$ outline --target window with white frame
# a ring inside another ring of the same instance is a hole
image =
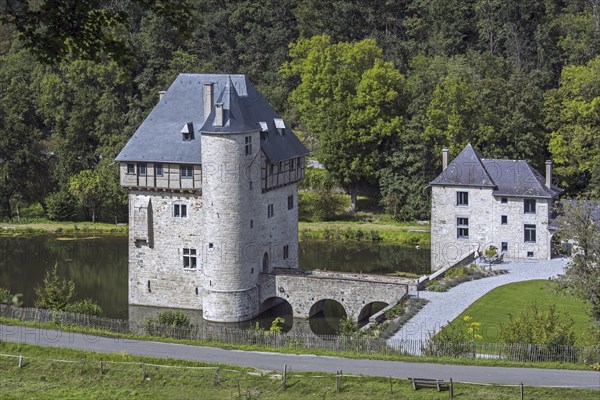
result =
[[[131,163],[127,163],[127,172],[125,172],[129,175],[135,174],[135,164]]]
[[[469,237],[469,219],[465,217],[458,217],[457,220],[457,238],[462,239],[468,239]]]
[[[155,175],[158,176],[162,177],[163,175],[163,164],[155,164]]]
[[[468,192],[459,191],[455,194],[457,194],[457,203],[456,201],[457,206],[468,206],[469,204],[469,199]]]
[[[524,202],[524,213],[529,214],[535,214],[536,212],[536,200],[534,199],[525,199]]]
[[[524,242],[529,243],[535,243],[536,241],[536,227],[535,225],[525,224],[524,227]]]
[[[180,168],[180,174],[181,178],[184,178],[189,179],[193,178],[193,165],[181,165]]]
[[[192,248],[183,248],[183,268],[188,269],[196,269],[197,265],[197,254],[196,249]]]
[[[147,174],[147,164],[145,163],[138,163],[138,175],[141,176],[146,176]]]
[[[185,204],[181,204],[177,203],[173,205],[173,217],[178,218],[187,218],[187,205]]]

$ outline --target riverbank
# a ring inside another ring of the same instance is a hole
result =
[[[53,234],[67,234],[94,233],[120,235],[127,235],[128,231],[128,224],[91,223],[93,222],[70,222],[66,221],[64,222],[44,221],[42,222],[12,223],[0,222],[0,236],[16,236],[42,234],[52,233]]]
[[[299,222],[299,241],[303,240],[370,241],[382,241],[388,243],[407,244],[425,246],[429,245],[430,241],[429,224],[409,223],[378,222],[342,221],[333,221],[329,222]],[[96,223],[86,222],[64,222],[44,221],[42,222],[20,223],[0,222],[0,236],[16,236],[42,234],[84,234],[93,233],[119,235],[127,235],[129,227],[125,224]]]

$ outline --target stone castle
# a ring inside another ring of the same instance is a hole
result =
[[[129,304],[202,310],[205,320],[223,322],[243,321],[255,317],[260,311],[260,273],[270,273],[274,268],[293,269],[298,268],[298,232],[297,183],[304,178],[304,158],[309,152],[247,78],[242,75],[181,74],[176,79],[116,158],[120,165],[120,182],[129,192]]]
[[[544,177],[523,160],[485,159],[469,144],[448,165],[448,149],[443,149],[443,172],[430,184],[432,190],[431,239],[431,254],[432,270],[440,270],[482,253],[491,246],[496,247],[498,252],[511,258],[528,259],[549,259],[552,255],[552,238],[556,228],[551,224],[554,216],[553,206],[563,190],[552,184],[552,161],[546,161],[546,173]]]

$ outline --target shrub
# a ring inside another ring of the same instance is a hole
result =
[[[426,283],[427,290],[433,292],[444,292],[447,290],[439,281],[435,280],[431,280]]]
[[[80,300],[65,306],[64,311],[72,313],[83,314],[95,316],[99,317],[102,316],[103,312],[102,308],[93,300],[89,298]]]
[[[509,314],[507,323],[501,324],[501,334],[502,340],[506,343],[520,343],[559,346],[573,346],[575,339],[575,335],[572,328],[574,323],[571,318],[556,311],[555,305],[551,305],[547,308],[540,309],[534,301],[523,309],[519,315],[515,317]]]
[[[51,194],[46,197],[46,211],[48,219],[55,221],[64,221],[72,219],[76,214],[77,206],[76,202],[68,192],[64,191],[60,191]]]
[[[60,277],[58,273],[57,264],[55,264],[53,268],[46,271],[43,279],[43,283],[35,288],[35,293],[37,298],[35,303],[36,307],[60,311],[64,310],[65,308],[70,302],[75,292],[75,284],[72,280],[68,280]]]
[[[485,251],[485,255],[488,257],[490,257],[494,256],[497,252],[497,247],[490,245]]]
[[[449,279],[461,277],[467,275],[467,270],[462,266],[459,266],[451,268],[445,272],[445,278]]]
[[[163,311],[157,316],[156,321],[158,324],[171,326],[176,327],[187,327],[191,326],[190,318],[183,313],[179,311]]]
[[[369,237],[371,241],[378,241],[382,240],[382,239],[380,235],[379,231],[375,230],[371,230],[369,233]]]

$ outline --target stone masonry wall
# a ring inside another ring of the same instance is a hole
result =
[[[432,192],[431,248],[432,254],[432,272],[458,262],[474,250],[485,251],[491,244],[501,251],[501,243],[506,242],[509,248],[505,253],[506,257],[536,260],[549,258],[551,254],[550,245],[551,237],[547,227],[552,201],[545,199],[536,199],[536,214],[528,214],[524,213],[524,198],[507,197],[507,203],[502,203],[502,197],[493,197],[491,188],[456,187],[447,187],[433,186]],[[457,219],[460,217],[469,219],[469,239],[457,239]],[[524,224],[536,225],[536,243],[524,243]],[[469,192],[469,206],[456,206],[456,194],[459,191]],[[501,221],[502,214],[507,217],[507,224],[503,225]]]

